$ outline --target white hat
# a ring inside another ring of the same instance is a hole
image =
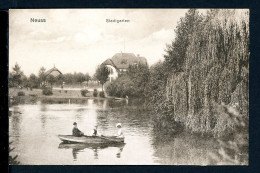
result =
[[[116,127],[120,126],[121,128],[121,123],[117,123],[116,126]]]

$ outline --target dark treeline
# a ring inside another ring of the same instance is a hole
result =
[[[92,78],[87,72],[86,74],[80,73],[68,73],[60,75],[55,77],[51,75],[46,76],[46,70],[43,66],[39,71],[38,74],[31,74],[28,76],[24,75],[24,74],[21,68],[17,63],[13,68],[11,72],[9,74],[9,87],[17,87],[40,88],[43,86],[43,82],[46,81],[51,85],[55,85],[60,86],[65,82],[65,85],[76,85],[81,86],[83,85],[88,87],[91,80],[96,80],[94,76]]]
[[[151,70],[154,75],[151,75],[151,86],[157,90],[152,97],[158,111],[162,110],[165,114],[158,114],[158,119],[165,119],[171,121],[162,121],[162,127],[171,126],[173,121],[182,123],[187,128],[195,132],[219,135],[234,128],[234,121],[229,121],[217,110],[215,105],[228,105],[237,109],[241,115],[248,116],[249,72],[249,16],[248,11],[242,10],[209,10],[206,15],[202,15],[197,10],[193,9],[188,11],[185,17],[180,20],[175,31],[176,37],[172,44],[167,46],[165,58],[163,63],[159,63],[154,66],[155,71]]]

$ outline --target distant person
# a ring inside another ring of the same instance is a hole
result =
[[[80,137],[84,135],[84,133],[80,131],[77,127],[77,123],[75,122],[73,123],[74,127],[72,131],[72,135],[78,137]]]
[[[91,135],[94,136],[102,136],[99,132],[98,134],[97,128],[97,124],[92,131]]]
[[[123,138],[124,137],[121,127],[121,123],[117,123],[116,126],[118,129],[117,138]]]
[[[126,99],[128,99],[128,96],[126,94]]]

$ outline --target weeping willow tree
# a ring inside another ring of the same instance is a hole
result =
[[[241,115],[248,117],[248,97],[249,92],[248,88],[249,82],[249,10],[220,9],[208,10],[205,15],[201,14],[195,9],[191,9],[186,14],[184,18],[181,18],[175,31],[176,37],[172,44],[167,46],[164,65],[166,76],[166,83],[158,93],[164,93],[164,101],[158,104],[161,109],[165,113],[156,115],[158,120],[167,119],[167,124],[165,120],[159,122],[163,127],[174,122],[180,122],[188,129],[193,132],[212,134],[219,136],[227,132],[232,132],[235,128],[235,123],[231,119],[227,119],[214,105],[223,105],[233,107],[238,110]]]

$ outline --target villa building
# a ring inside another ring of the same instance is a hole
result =
[[[101,64],[103,64],[107,66],[110,72],[109,77],[109,81],[115,80],[118,76],[118,75],[123,73],[126,72],[129,66],[132,65],[141,63],[142,64],[147,64],[147,61],[145,57],[141,57],[138,55],[136,56],[135,54],[131,53],[116,53],[113,57],[108,59]]]

